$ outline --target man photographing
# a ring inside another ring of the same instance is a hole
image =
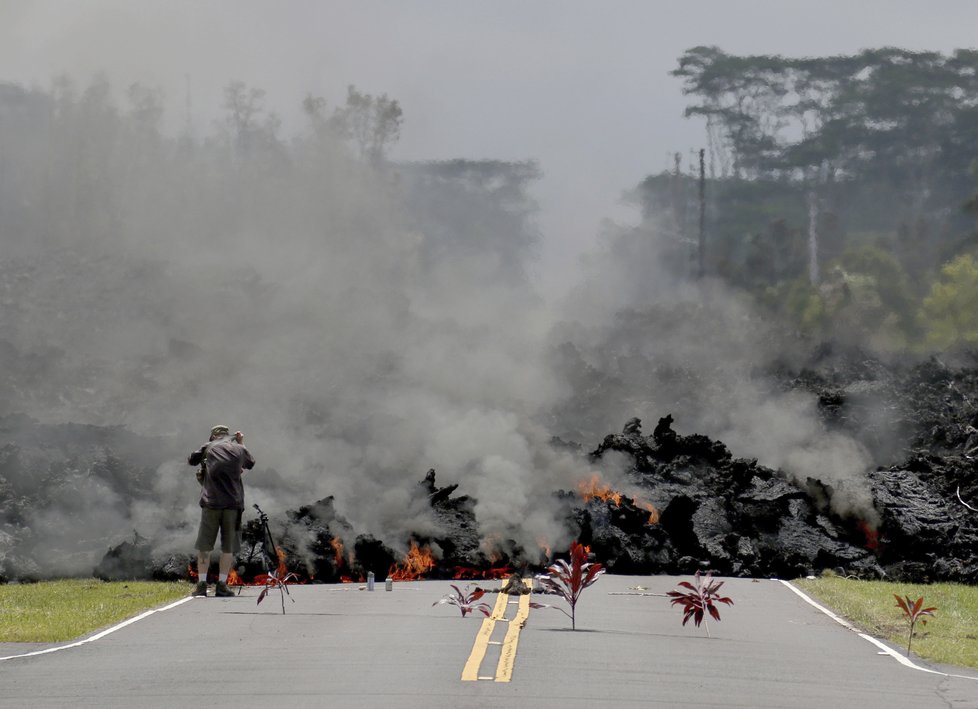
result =
[[[200,500],[201,516],[198,534],[195,546],[198,552],[197,562],[198,582],[191,595],[207,597],[207,573],[218,530],[221,535],[221,553],[219,561],[219,577],[215,589],[215,597],[229,597],[234,595],[227,585],[227,580],[235,554],[240,550],[242,513],[244,508],[243,471],[254,468],[255,460],[243,444],[243,435],[239,430],[231,437],[227,426],[220,425],[212,427],[209,442],[188,456],[188,463],[193,466],[201,465],[202,475],[198,473],[198,479],[202,478]]]

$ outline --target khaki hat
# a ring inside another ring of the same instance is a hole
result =
[[[216,425],[211,430],[211,436],[229,435],[229,430],[228,426],[224,425]]]

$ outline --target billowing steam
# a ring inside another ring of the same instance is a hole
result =
[[[591,473],[585,462],[551,446],[551,436],[573,437],[587,447],[634,415],[651,420],[673,412],[680,427],[720,437],[737,454],[835,484],[853,484],[870,460],[858,443],[823,431],[810,398],[777,392],[762,372],[784,350],[745,305],[717,286],[686,284],[668,264],[676,249],[657,241],[654,230],[615,229],[586,266],[581,286],[565,303],[553,306],[525,279],[536,238],[524,185],[536,171],[532,164],[478,163],[403,165],[367,160],[313,114],[307,131],[285,138],[257,94],[235,88],[251,113],[234,113],[206,139],[160,133],[161,97],[134,86],[119,108],[107,83],[98,80],[82,92],[63,81],[50,94],[2,85],[0,225],[9,254],[0,258],[1,340],[9,361],[2,414],[27,414],[42,422],[118,426],[156,442],[154,451],[134,443],[122,461],[81,460],[70,474],[45,469],[46,460],[4,462],[5,484],[26,500],[35,484],[45,503],[6,510],[4,553],[32,557],[40,574],[86,573],[108,545],[136,531],[161,551],[188,551],[198,488],[184,458],[217,422],[243,431],[259,466],[249,474],[247,496],[273,514],[334,494],[338,511],[354,526],[402,550],[410,533],[432,531],[429,507],[413,493],[428,467],[475,499],[482,538],[512,541],[528,549],[568,543],[574,533],[549,506],[553,490],[572,487]],[[129,495],[133,480],[114,479],[106,470],[143,470],[146,494]]]

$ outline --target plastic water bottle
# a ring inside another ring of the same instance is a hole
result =
[[[375,576],[374,572],[370,571],[367,575],[367,591],[374,591],[375,583]]]
[[[388,591],[392,591],[393,584],[393,580],[391,576],[388,576],[385,581],[385,590]]]

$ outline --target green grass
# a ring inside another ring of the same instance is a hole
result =
[[[905,652],[908,644],[909,624],[893,595],[909,596],[912,601],[924,596],[924,607],[937,607],[933,617],[924,617],[926,625],[917,622],[911,648],[914,655],[938,663],[978,668],[978,586],[944,583],[928,585],[855,580],[829,575],[812,580],[801,579],[793,582],[801,589],[868,634],[887,640]]]
[[[112,625],[142,612],[188,595],[190,586],[184,582],[107,582],[92,580],[56,580],[28,584],[0,585],[0,642],[59,642],[77,638],[98,629]]]

